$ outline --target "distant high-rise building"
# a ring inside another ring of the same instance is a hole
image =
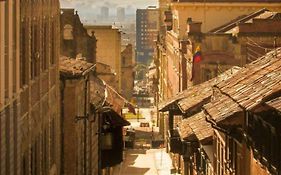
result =
[[[137,62],[145,64],[148,64],[152,59],[153,54],[154,50],[155,42],[154,42],[157,38],[159,22],[159,13],[158,9],[154,6],[149,6],[148,8],[144,9],[137,9],[136,18],[136,52]]]
[[[118,22],[121,22],[125,20],[125,8],[123,7],[118,7],[117,10],[117,18]]]
[[[102,7],[101,8],[101,17],[103,20],[107,20],[109,17],[109,8],[104,6]]]

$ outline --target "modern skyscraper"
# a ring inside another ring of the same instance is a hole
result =
[[[137,55],[136,53],[137,58],[137,62],[145,64],[149,64],[149,63],[152,59],[153,54],[154,50],[155,42],[154,42],[157,38],[158,31],[159,25],[159,13],[158,9],[154,6],[149,6],[148,8],[144,9],[137,9],[136,18],[136,45]]]

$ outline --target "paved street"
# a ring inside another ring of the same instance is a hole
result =
[[[153,120],[156,120],[156,113],[155,108],[140,108],[139,111],[144,118],[139,120],[135,119],[130,119],[131,126],[136,132],[135,149],[127,149],[125,152],[125,157],[124,161],[121,166],[118,173],[115,173],[115,175],[170,175],[170,171],[172,168],[172,163],[170,157],[166,152],[166,148],[155,149],[151,149],[151,139]],[[154,138],[158,136],[158,127],[153,127]],[[147,122],[151,125],[148,127],[140,127],[141,122]]]
[[[130,149],[126,151],[126,157],[122,165],[119,175],[170,175],[170,170],[172,167],[171,160],[169,156],[165,151],[165,149]]]

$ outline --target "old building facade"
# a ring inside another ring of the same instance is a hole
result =
[[[273,50],[280,45],[280,34],[279,23],[280,1],[243,1],[243,5],[238,1],[227,2],[221,1],[195,1],[178,0],[174,1],[170,1],[170,6],[165,6],[162,0],[160,3],[161,10],[160,19],[166,28],[160,26],[160,31],[157,40],[156,58],[154,61],[157,67],[158,85],[158,105],[172,98],[175,104],[182,100],[175,98],[185,94],[185,90],[194,85],[199,85],[223,72],[233,66],[243,66],[255,60],[269,51]],[[181,123],[185,123],[180,132],[190,133],[190,135],[185,134],[186,138],[173,133],[165,137],[173,140],[172,146],[178,145],[171,154],[174,164],[178,171],[184,174],[236,174],[252,174],[259,173],[263,174],[267,171],[275,172],[261,166],[260,163],[247,148],[248,144],[244,144],[236,152],[236,157],[228,151],[232,149],[236,150],[239,141],[217,129],[215,125],[212,131],[205,121],[198,125],[202,118],[205,119],[204,114],[197,114],[197,116],[190,116],[194,112],[194,108],[189,109],[182,114],[183,111],[179,104],[170,106],[171,109],[169,113],[160,113],[159,116],[160,131],[164,134],[168,128],[173,128],[172,120],[170,114],[175,115],[175,118],[187,118]],[[198,62],[194,60],[194,56],[199,50],[201,58]],[[181,106],[188,106],[194,101],[187,101]],[[206,99],[198,102],[201,106],[207,102]],[[234,162],[224,165],[224,161]],[[205,127],[200,129],[200,124]],[[237,167],[234,170],[234,163]],[[189,127],[191,131],[186,131]]]
[[[161,6],[167,10],[165,11],[162,10],[164,14],[160,14],[163,18],[166,28],[160,28],[160,33],[157,44],[157,59],[156,63],[158,64],[159,94],[160,99],[170,97],[185,89],[185,88],[194,82],[189,80],[195,80],[195,84],[204,81],[209,78],[199,72],[201,70],[194,70],[200,78],[193,79],[191,75],[193,65],[192,64],[192,57],[198,45],[204,50],[206,46],[210,49],[211,45],[221,48],[214,48],[213,51],[225,49],[228,52],[243,54],[243,50],[239,47],[248,41],[240,42],[247,37],[252,37],[255,42],[263,40],[267,42],[269,37],[273,43],[275,34],[264,36],[264,34],[252,36],[248,31],[247,36],[241,34],[237,36],[243,38],[237,43],[232,43],[233,41],[226,36],[222,39],[218,33],[216,37],[221,41],[216,42],[221,44],[215,44],[215,39],[207,39],[209,33],[214,29],[239,17],[253,13],[265,8],[272,12],[276,12],[280,11],[279,0],[274,0],[266,2],[252,1],[243,2],[243,6],[240,1],[234,1],[230,4],[227,2],[208,1],[204,2],[200,1],[185,1],[179,0],[171,2],[169,7]],[[242,65],[246,63],[241,57],[234,59],[230,59],[229,65]],[[199,27],[201,31],[199,35],[196,31]],[[230,66],[221,67],[221,69],[225,70]],[[229,53],[224,53],[224,55],[230,57]],[[229,45],[232,47],[223,48]],[[222,18],[220,14],[225,14]],[[269,26],[268,24],[264,24],[265,26]],[[189,22],[193,25],[188,25]],[[214,65],[207,65],[210,67]]]
[[[19,51],[19,42],[20,18],[20,10],[19,12],[20,2],[16,1],[8,0],[10,1],[1,1],[0,4],[0,67],[1,71],[0,76],[0,122],[1,131],[0,152],[1,157],[0,162],[0,174],[8,174],[12,173],[16,174],[20,174],[21,170],[21,162],[22,158],[21,153],[21,145],[22,141],[21,128],[20,120],[21,122],[20,109],[20,78],[19,80],[20,73],[19,66],[20,62]]]
[[[1,110],[1,174],[60,174],[60,139],[59,134],[60,130],[59,109],[59,94],[58,67],[59,45],[59,3],[57,0],[43,1],[14,1],[8,0],[0,2],[1,34],[1,53]]]
[[[230,69],[216,78],[197,85],[191,87],[169,100],[161,107],[161,111],[169,111],[169,125],[168,146],[174,161],[175,168],[182,174],[190,175],[197,174],[205,174],[210,175],[217,174],[221,175],[236,174],[255,174],[266,175],[270,174],[279,175],[281,170],[280,161],[280,138],[281,134],[279,125],[280,105],[280,63],[279,59],[281,55],[280,48],[277,48],[252,62],[243,68],[239,68],[234,72]],[[175,120],[177,116],[183,119],[182,121]],[[178,127],[174,124],[177,123]]]
[[[66,57],[60,57],[60,70],[61,92],[61,113],[62,153],[62,169],[61,174],[91,174],[95,175],[98,174],[98,139],[97,135],[99,123],[95,118],[95,112],[90,107],[90,77],[93,73],[94,65],[82,60],[71,59]]]
[[[85,26],[89,34],[94,33],[96,37],[97,41],[97,62],[105,64],[111,66],[111,68],[116,74],[117,79],[115,80],[117,85],[113,87],[119,92],[121,91],[121,86],[122,82],[121,75],[121,33],[118,28],[113,28],[112,26],[108,26],[104,25],[106,26]],[[111,82],[106,82],[109,83]]]
[[[115,80],[117,80],[117,76],[115,71],[113,70],[111,66],[103,63],[97,62],[96,65],[96,70],[95,68],[96,74],[96,76],[108,83],[109,85],[113,87],[117,87],[118,85],[117,81]]]
[[[206,81],[235,65],[238,66],[242,66],[253,61],[267,52],[281,45],[280,25],[281,21],[279,17],[280,13],[267,10],[263,8],[255,12],[243,16],[229,22],[212,30],[207,33],[202,33],[201,28],[201,22],[193,22],[191,18],[187,25],[187,38],[191,43],[186,46],[187,50],[184,56],[187,61],[185,70],[188,84],[197,84]],[[194,53],[197,47],[200,47],[202,60],[193,64],[192,60]]]
[[[60,24],[61,28],[61,55],[70,57],[71,58],[85,58],[88,62],[95,63],[96,63],[96,38],[93,32],[88,34],[86,29],[84,28],[77,11],[74,11],[74,9],[62,9],[61,20]]]
[[[121,64],[122,80],[121,93],[126,99],[130,101],[132,97],[134,85],[134,80],[135,76],[134,69],[133,50],[133,48],[131,44],[127,44],[125,48],[121,53]]]
[[[20,34],[21,42],[20,46],[21,52],[20,58],[21,82],[22,87],[21,100],[21,109],[23,134],[22,153],[23,158],[22,163],[22,173],[27,175],[30,171],[33,174],[39,174],[43,173],[50,174],[60,174],[60,140],[59,100],[58,62],[60,45],[59,36],[60,36],[59,29],[59,2],[54,0],[48,1],[37,1],[36,3],[32,1],[21,2],[21,27]],[[37,160],[46,160],[41,162]]]

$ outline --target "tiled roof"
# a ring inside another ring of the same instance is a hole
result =
[[[90,99],[90,103],[97,109],[101,108],[106,106],[111,108],[109,112],[112,118],[113,116],[115,124],[125,126],[130,124],[121,114],[122,108],[129,102],[124,98],[110,86],[107,84],[102,80],[97,77],[92,77],[90,81],[90,93],[91,91]]]
[[[266,104],[273,108],[274,108],[279,111],[281,112],[281,97],[277,97],[279,98],[276,98],[270,101],[266,102]]]
[[[248,65],[236,74],[231,78],[216,85],[215,87],[220,91],[221,95],[218,97],[214,96],[215,100],[208,104],[204,106],[205,110],[211,117],[217,121],[220,121],[243,109],[246,110],[250,110],[260,104],[269,100],[271,95],[275,95],[276,93],[280,93],[281,89],[281,47],[275,50],[277,51],[272,51]]]
[[[121,111],[122,109],[128,101],[117,92],[112,87],[107,84],[106,85],[106,101],[107,105],[111,106],[111,107],[114,111],[120,115],[121,115]]]
[[[209,98],[212,94],[212,86],[230,77],[241,69],[240,67],[235,66],[230,69],[226,71],[214,78],[203,83],[193,86],[189,87],[175,96],[163,102],[159,105],[159,110],[162,111],[166,111],[173,105],[178,105],[179,109],[184,113],[185,112],[191,108]]]
[[[236,74],[231,78],[216,85],[218,89],[227,94],[247,110],[251,109],[261,102],[263,100],[270,95],[275,93],[281,90],[281,48],[279,48],[274,51],[268,53],[262,57],[251,63],[244,68]]]
[[[85,75],[87,73],[92,70],[94,66],[93,64],[83,60],[74,59],[66,57],[62,56],[64,57],[60,57],[59,64],[59,66],[60,74],[64,76],[73,77],[77,77]]]
[[[210,80],[200,84],[192,87],[185,91],[183,99],[179,100],[178,104],[181,111],[185,112],[189,110],[199,104],[208,102],[213,92],[212,87],[217,84],[233,76],[237,72],[242,68],[236,67],[234,67],[228,70],[216,77]]]
[[[236,103],[231,99],[228,97],[224,95],[220,94],[219,98],[218,95],[215,100],[213,100],[207,104],[202,107],[205,109],[205,113],[208,115],[217,122],[224,120],[224,119],[237,113],[243,111],[243,109]]]
[[[176,95],[171,98],[167,99],[167,100],[160,103],[159,106],[159,110],[163,112],[166,111],[170,110],[169,109],[172,105],[176,105],[176,102],[184,97],[185,92],[186,90]]]
[[[105,94],[106,86],[102,80],[94,76],[93,76],[90,81],[90,103],[94,105],[96,109],[102,107],[104,105],[105,101]]]
[[[182,121],[179,130],[180,128],[180,136],[183,140],[187,140],[194,134],[200,142],[205,143],[211,139],[213,135],[213,129],[211,125],[211,124],[206,121],[205,116],[203,112],[200,112],[188,118],[183,120]]]
[[[95,77],[90,81],[91,89],[90,87],[91,93],[91,104],[95,105],[97,109],[97,107],[106,106],[110,106],[117,114],[121,115],[121,111],[124,106],[129,103],[128,101],[117,92],[112,87],[107,84],[102,80],[96,77]]]

